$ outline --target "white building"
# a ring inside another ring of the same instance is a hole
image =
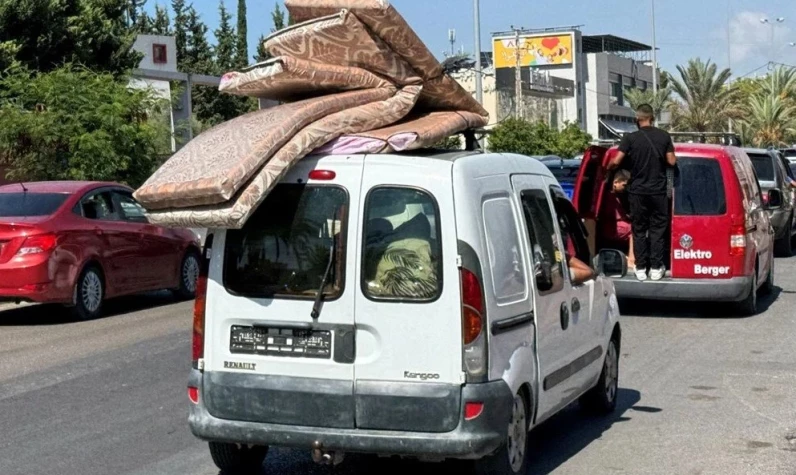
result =
[[[176,42],[174,36],[144,35],[138,35],[133,45],[133,49],[144,55],[138,68],[143,70],[175,73],[178,72]],[[165,80],[145,79],[140,79],[136,78],[131,81],[132,85],[144,87],[151,87],[158,92],[158,95],[167,99],[171,97],[171,93],[170,82]]]
[[[583,36],[578,28],[550,28],[552,29],[497,33],[493,39],[493,52],[482,55],[483,104],[490,115],[490,127],[508,117],[520,114],[528,120],[543,120],[559,128],[566,122],[576,123],[596,140],[610,140],[618,138],[621,133],[635,129],[634,112],[624,100],[624,91],[636,87],[642,89],[651,87],[653,70],[649,63],[650,46],[611,35]],[[465,71],[453,75],[470,93],[475,91],[475,72]],[[517,111],[516,65],[519,61],[522,92],[521,110]],[[515,47],[519,35],[519,52]]]

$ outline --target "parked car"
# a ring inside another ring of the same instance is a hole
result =
[[[453,458],[472,459],[481,473],[525,473],[527,432],[577,399],[587,408],[603,413],[615,409],[621,333],[613,283],[601,273],[586,283],[573,283],[565,258],[562,225],[582,261],[592,262],[578,216],[550,171],[540,161],[524,156],[456,152],[437,155],[312,156],[301,160],[279,183],[241,230],[209,229],[194,319],[193,366],[189,379],[190,425],[194,435],[209,442],[211,456],[222,470],[234,467],[243,472],[261,465],[270,445],[310,449],[316,461],[338,461],[346,451],[436,459]],[[621,276],[628,270],[623,254],[608,249],[595,260],[606,274]]]
[[[767,210],[782,207],[783,196],[781,190],[771,189],[764,200],[752,162],[742,149],[731,146],[699,144],[675,144],[679,174],[674,183],[671,229],[669,237],[666,274],[663,280],[639,282],[634,276],[615,280],[618,297],[690,301],[735,302],[742,314],[756,314],[758,291],[770,292],[774,285],[774,232]],[[592,147],[587,153],[576,184],[573,200],[589,232],[589,246],[598,253],[605,245],[595,221],[610,190],[605,166],[615,155],[617,148]]]
[[[190,298],[194,295],[199,261],[198,241],[192,231],[161,228],[148,223],[142,207],[135,201],[129,188],[113,183],[83,182],[37,182],[11,184],[0,187],[0,268],[3,278],[0,288],[0,299],[19,302],[58,303],[73,306],[79,319],[90,319],[99,316],[105,299],[123,295],[161,289],[172,289],[182,297]]]
[[[791,163],[796,163],[796,148],[784,148],[786,149],[781,149],[781,151],[786,159]]]
[[[758,178],[762,193],[763,202],[768,205],[769,190],[777,190],[782,197],[781,204],[775,203],[767,209],[770,219],[775,231],[775,253],[782,256],[789,257],[793,254],[792,240],[796,232],[796,191],[791,183],[791,172],[789,164],[782,154],[776,150],[756,149],[747,148],[745,151],[751,160]]]
[[[550,170],[563,188],[567,198],[572,199],[575,184],[582,161],[578,159],[564,159],[556,157],[554,158],[545,158],[542,161]]]

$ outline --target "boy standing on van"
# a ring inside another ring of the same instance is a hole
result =
[[[647,280],[647,268],[651,269],[650,278],[657,281],[663,278],[666,270],[664,265],[665,237],[670,219],[670,212],[667,194],[667,180],[666,169],[676,164],[673,141],[666,131],[654,127],[654,111],[650,105],[644,104],[638,107],[636,111],[638,131],[624,136],[620,144],[618,153],[608,165],[609,171],[618,168],[627,156],[631,177],[628,192],[636,267],[636,277],[641,281]]]

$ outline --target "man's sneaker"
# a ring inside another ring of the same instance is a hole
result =
[[[646,269],[640,268],[637,267],[635,271],[636,278],[640,281],[644,281],[647,280],[647,273]]]
[[[650,273],[650,276],[653,281],[660,281],[665,275],[666,270],[665,267],[663,267],[656,269],[652,269]]]

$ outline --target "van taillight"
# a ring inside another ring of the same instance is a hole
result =
[[[476,340],[481,333],[483,325],[483,303],[481,286],[479,281],[475,274],[466,269],[461,269],[462,295],[462,312],[463,334],[463,342],[466,346]]]
[[[746,234],[744,225],[736,225],[731,227],[730,240],[730,255],[736,257],[745,255],[746,247]]]
[[[483,382],[487,376],[488,358],[488,339],[484,329],[486,321],[485,309],[481,284],[477,276],[471,271],[465,268],[461,268],[460,272],[462,299],[462,330],[463,352],[463,365],[467,382]]]
[[[206,304],[210,257],[212,250],[213,235],[211,234],[206,237],[204,252],[200,262],[200,270],[196,285],[194,308],[192,348],[192,361],[195,363],[204,357],[204,340],[206,309]]]

